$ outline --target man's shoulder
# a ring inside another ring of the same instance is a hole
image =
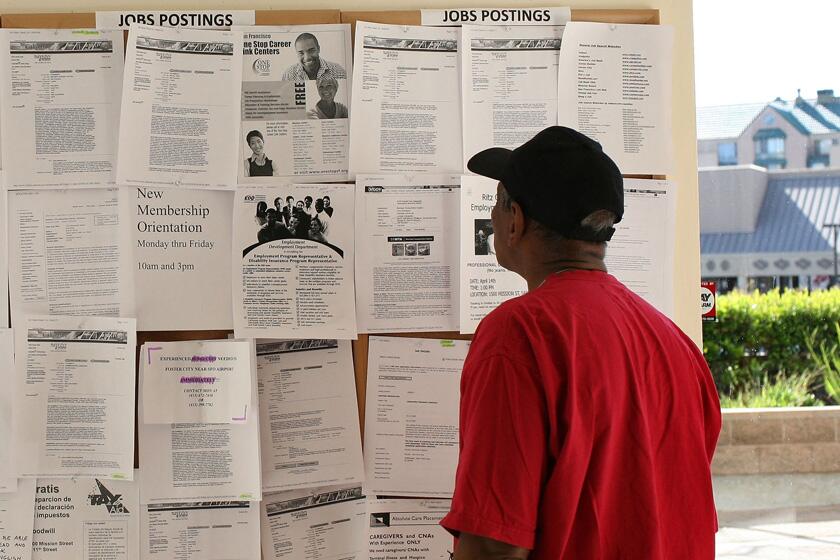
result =
[[[329,73],[332,74],[332,77],[339,78],[346,78],[346,72],[344,68],[341,64],[334,62],[321,58],[321,63],[325,70],[325,73]]]
[[[520,296],[507,300],[488,313],[480,322],[474,334],[473,345],[480,347],[486,346],[500,352],[507,352],[503,348],[516,347],[526,347],[530,345],[527,335],[528,330],[529,317],[533,317],[535,311],[529,303],[530,298],[527,293]]]
[[[297,79],[301,72],[305,75],[305,71],[299,63],[295,63],[286,68],[283,72],[281,76],[281,80],[292,80]]]

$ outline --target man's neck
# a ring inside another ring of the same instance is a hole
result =
[[[575,270],[590,270],[606,272],[607,268],[604,262],[605,250],[605,244],[601,244],[570,240],[565,240],[553,252],[545,247],[537,247],[532,253],[531,258],[524,260],[521,272],[517,271],[527,282],[529,291],[537,288],[552,274]]]
[[[309,78],[312,79],[317,79],[317,75],[321,65],[320,60],[312,72],[310,72],[304,65],[304,70]]]

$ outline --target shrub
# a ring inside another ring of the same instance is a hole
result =
[[[836,339],[830,342],[822,341],[817,345],[816,340],[816,330],[807,341],[808,350],[811,355],[820,366],[823,377],[823,386],[827,394],[833,399],[835,403],[840,404],[840,323],[835,323]]]
[[[840,288],[812,293],[790,290],[780,293],[775,291],[764,294],[733,292],[719,297],[717,304],[718,323],[704,323],[704,353],[721,394],[736,394],[767,379],[771,384],[780,372],[798,373],[822,369],[818,356],[808,351],[809,342],[817,349],[823,344],[828,346],[837,341],[836,324],[840,323]]]
[[[787,376],[783,373],[778,374],[774,380],[770,380],[767,374],[758,382],[753,381],[749,383],[733,397],[729,396],[721,396],[721,408],[754,408],[777,407],[820,406],[824,405],[812,390],[818,381],[818,374],[811,372],[807,372],[802,374]]]

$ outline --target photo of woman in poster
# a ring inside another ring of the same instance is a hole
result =
[[[320,99],[308,114],[310,118],[321,119],[343,119],[348,118],[348,108],[343,104],[334,100],[338,91],[338,81],[334,77],[325,75],[317,79],[317,88]]]
[[[244,166],[245,177],[270,176],[276,176],[279,174],[273,161],[267,157],[264,151],[264,139],[262,133],[258,130],[252,130],[246,134],[246,142],[252,151],[252,155],[245,159]]]

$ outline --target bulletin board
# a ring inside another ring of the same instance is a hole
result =
[[[350,23],[354,33],[356,21],[401,25],[421,25],[421,10],[378,11],[297,10],[256,10],[255,15],[256,25],[296,25]],[[0,15],[0,28],[33,29],[94,28],[96,19],[95,13],[82,13],[6,14]],[[658,9],[622,9],[618,10],[582,9],[571,9],[572,20],[606,23],[637,24],[660,24],[660,15]],[[359,334],[357,340],[352,342],[354,368],[361,434],[364,429],[369,334]],[[233,331],[225,330],[204,331],[137,331],[137,352],[139,360],[139,349],[145,342],[217,339],[227,338]],[[470,340],[473,335],[463,335],[457,332],[420,332],[416,333],[374,333],[378,335],[421,338]],[[640,175],[627,175],[627,177],[664,178],[663,176]],[[135,436],[135,468],[138,467],[137,440]]]

